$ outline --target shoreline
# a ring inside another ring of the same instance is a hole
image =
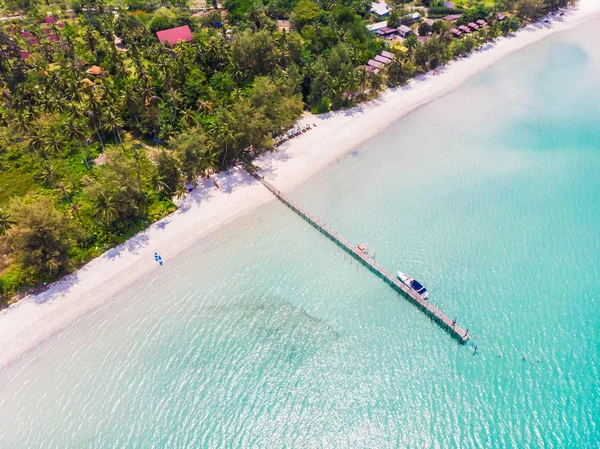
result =
[[[175,256],[225,224],[251,212],[274,198],[262,185],[237,166],[208,180],[202,180],[197,189],[179,202],[180,209],[136,235],[120,246],[111,249],[51,286],[44,292],[26,297],[0,312],[0,370],[19,359],[56,333],[66,328],[95,309],[104,305],[115,295],[139,279],[160,268],[152,258],[155,251],[159,252],[167,264]],[[282,145],[276,152],[262,156],[254,162],[263,169],[261,175],[282,190],[289,191],[354,148],[420,107],[450,93],[476,74],[509,55],[560,31],[567,30],[600,15],[600,3],[593,0],[581,0],[577,8],[567,10],[564,17],[551,17],[551,23],[538,22],[527,26],[512,36],[484,46],[467,57],[449,63],[440,69],[437,75],[430,73],[411,81],[406,87],[385,90],[378,98],[350,109],[316,116],[306,113],[299,123],[316,123],[317,127]],[[211,180],[216,180],[222,189],[216,190]]]

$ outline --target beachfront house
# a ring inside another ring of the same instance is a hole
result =
[[[380,69],[376,68],[377,67],[366,65],[365,67],[364,65],[359,67],[360,69],[364,70],[371,76],[378,74],[380,71]]]
[[[457,28],[461,31],[461,32],[467,34],[471,32],[471,30],[468,26],[462,25]]]
[[[191,31],[188,25],[182,26],[157,32],[157,36],[160,42],[167,45],[173,46],[181,41],[185,42],[189,42],[193,39]]]
[[[476,23],[472,22],[471,22],[467,25],[471,31],[476,31],[480,28],[479,27]]]
[[[387,21],[383,21],[368,25],[365,27],[370,31],[376,34],[378,30],[387,27]]]
[[[450,30],[450,33],[456,38],[460,38],[462,36],[462,32],[458,29],[456,28],[454,28]]]
[[[376,33],[379,37],[390,38],[394,36],[397,32],[397,28],[391,28],[386,26],[386,27],[379,29]]]
[[[486,24],[487,26],[487,22],[484,20],[482,19],[480,19],[475,22],[481,27],[485,26]]]
[[[504,21],[506,19],[506,15],[501,13],[496,13],[496,19],[499,21]]]
[[[380,54],[374,57],[374,60],[383,64],[386,65],[390,63],[391,63],[391,58],[388,58]]]
[[[461,14],[455,14],[451,15],[448,15],[443,18],[443,20],[448,21],[454,23],[463,15]]]
[[[389,16],[389,6],[384,2],[373,2],[371,6],[371,11],[376,15],[381,18],[384,18]]]
[[[400,37],[405,38],[406,38],[413,34],[413,32],[411,28],[405,25],[400,25],[400,26],[397,30]]]
[[[382,56],[391,60],[395,57],[393,53],[387,51],[383,51],[379,54]]]
[[[415,12],[401,17],[400,22],[403,24],[408,25],[419,22],[421,19],[420,13]]]
[[[368,61],[368,65],[372,67],[374,67],[381,70],[382,69],[385,67],[385,64],[374,60],[375,59],[372,59]]]

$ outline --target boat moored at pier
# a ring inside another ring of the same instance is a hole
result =
[[[398,271],[398,279],[402,281],[405,285],[414,291],[418,294],[424,299],[428,299],[428,293],[425,287],[418,281],[412,278],[406,274]]]

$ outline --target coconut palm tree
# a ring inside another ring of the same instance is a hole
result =
[[[113,196],[104,192],[99,192],[95,197],[93,206],[94,208],[94,216],[105,223],[106,227],[109,227],[118,217],[118,211],[116,202]]]
[[[197,102],[198,107],[198,111],[208,115],[209,114],[211,113],[214,106],[212,102],[204,100],[205,99],[199,99]]]
[[[38,151],[43,148],[44,144],[44,136],[42,132],[39,128],[35,128],[30,131],[27,142],[28,146],[33,150],[39,162],[41,162],[41,159],[39,155]]]
[[[134,80],[130,78],[126,82],[123,89],[123,101],[131,113],[138,127],[140,125],[136,110],[140,106],[141,100],[141,90],[134,81]]]
[[[43,142],[44,148],[48,154],[52,154],[60,159],[68,177],[74,189],[76,186],[71,174],[65,161],[62,155],[63,148],[65,144],[64,138],[59,129],[53,126],[49,126],[45,131],[43,135]]]
[[[11,226],[12,222],[11,223],[10,217],[7,211],[4,211],[1,207],[0,210],[0,235],[4,235],[8,230]]]
[[[225,120],[219,120],[214,123],[210,130],[214,141],[218,142],[219,146],[223,146],[225,151],[222,160],[221,164],[224,169],[227,166],[225,165],[229,147],[235,142],[235,136],[233,131]],[[227,114],[225,111],[223,114]]]
[[[70,208],[73,214],[77,219],[83,228],[87,230],[87,228],[82,219],[80,214],[81,210],[81,206],[79,202],[73,202],[70,204]]]
[[[180,112],[180,123],[184,128],[188,128],[196,125],[197,123],[197,116],[195,112],[191,109],[187,108],[186,109],[182,109]]]
[[[96,136],[97,136],[101,146],[104,150],[104,146],[102,138],[99,131],[98,124],[99,121],[98,118],[94,112],[90,110],[89,112],[88,110],[87,116],[88,120],[87,120],[90,131],[95,132]]]
[[[81,143],[85,144],[87,151],[87,157],[83,152],[83,148],[82,151],[83,159],[85,164],[88,169],[90,168],[87,158],[89,158],[90,154],[88,142],[88,136],[87,127],[71,113],[67,115],[66,120],[63,122],[62,127],[64,133],[67,139]]]
[[[186,187],[184,184],[180,183],[177,187],[175,191],[175,197],[179,200],[181,200],[188,192]]]
[[[202,161],[206,169],[206,175],[209,176],[211,172],[216,172],[218,169],[219,161],[219,157],[218,153],[215,149],[207,147],[202,155]]]
[[[47,184],[51,184],[56,180],[57,176],[56,170],[53,164],[52,163],[44,162],[40,169],[40,176],[43,182]]]
[[[115,139],[115,143],[118,141],[122,147],[123,144],[120,133],[120,129],[122,129],[124,125],[122,118],[118,115],[118,111],[115,106],[107,108],[102,116],[102,122],[104,130],[108,132],[112,132]]]

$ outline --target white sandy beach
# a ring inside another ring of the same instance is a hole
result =
[[[0,369],[16,360],[54,334],[105,303],[115,294],[137,280],[160,268],[154,260],[153,253],[158,250],[166,264],[176,255],[224,224],[252,211],[274,198],[265,188],[242,170],[235,168],[214,178],[222,189],[216,189],[211,181],[205,181],[183,201],[179,210],[118,247],[110,250],[61,281],[54,284],[44,293],[27,297],[0,313]],[[550,24],[542,22],[519,31],[516,36],[502,39],[464,59],[450,63],[435,76],[431,74],[413,82],[404,88],[386,91],[379,99],[350,110],[319,116],[306,115],[299,124],[316,123],[317,127],[287,143],[276,152],[260,158],[258,164],[264,169],[263,176],[282,190],[288,191],[365,140],[375,135],[411,111],[452,91],[473,75],[509,54],[559,31],[571,28],[585,20],[600,15],[600,0],[581,0],[577,9],[568,11],[565,16],[552,18]]]

